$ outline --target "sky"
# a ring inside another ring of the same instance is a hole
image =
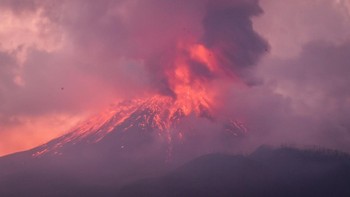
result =
[[[215,0],[182,0],[176,1],[154,0],[60,0],[0,0],[0,156],[34,147],[62,134],[74,125],[113,102],[158,93],[173,96],[174,92],[167,77],[174,68],[168,62],[174,59],[175,48],[186,44],[199,42],[223,55],[218,73],[203,69],[200,65],[193,64],[192,74],[200,80],[218,83],[215,87],[226,85],[226,89],[216,97],[221,115],[244,118],[251,134],[246,146],[253,144],[287,144],[316,145],[350,151],[350,64],[350,1],[346,0]],[[245,86],[234,85],[236,76]]]

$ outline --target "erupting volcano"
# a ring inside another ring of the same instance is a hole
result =
[[[245,124],[239,121],[240,117],[225,117],[217,111],[219,105],[226,105],[219,102],[217,98],[234,85],[248,87],[253,77],[250,72],[262,55],[268,51],[268,43],[254,31],[251,18],[263,13],[257,1],[207,1],[203,4],[194,0],[188,7],[175,7],[184,12],[184,21],[180,16],[167,15],[165,21],[169,21],[171,31],[166,34],[158,40],[155,36],[159,33],[157,28],[145,28],[145,36],[150,33],[154,43],[145,42],[148,38],[141,36],[139,40],[132,36],[127,41],[126,51],[115,52],[116,59],[136,60],[144,71],[149,83],[144,86],[144,91],[136,90],[132,98],[127,97],[126,101],[115,104],[105,111],[78,125],[66,134],[28,152],[32,158],[44,158],[52,156],[62,156],[75,158],[76,154],[93,159],[97,155],[113,155],[117,157],[124,154],[131,158],[141,150],[157,157],[162,161],[174,160],[179,161],[210,152],[231,151],[247,131]],[[155,24],[161,25],[165,22],[154,16],[150,14],[150,21],[155,20]],[[135,9],[135,22],[140,19]],[[97,52],[96,56],[106,57]],[[163,13],[162,9],[155,12]],[[128,20],[123,21],[127,26]],[[113,50],[107,54],[114,54]]]
[[[207,87],[207,80],[197,75],[193,74],[191,66],[198,65],[213,73],[215,72],[219,73],[218,66],[214,55],[202,45],[195,45],[185,50],[180,49],[182,56],[177,56],[171,68],[175,70],[168,70],[167,75],[172,94],[174,95],[165,95],[157,94],[139,99],[135,99],[118,103],[113,105],[103,112],[78,125],[65,135],[35,149],[32,157],[42,157],[48,154],[55,155],[67,154],[74,147],[85,146],[88,144],[109,144],[116,152],[123,151],[137,150],[137,147],[145,143],[152,147],[156,143],[165,149],[167,153],[167,160],[171,159],[173,152],[182,149],[178,146],[198,146],[186,143],[191,143],[198,144],[197,140],[200,141],[203,136],[209,141],[214,141],[223,138],[229,138],[226,140],[232,140],[244,136],[247,131],[243,123],[227,118],[223,120],[216,117],[213,111],[215,104],[213,97]],[[204,144],[206,147],[198,147],[197,151],[201,149],[205,152],[200,151],[193,154],[199,154],[218,151],[228,144],[212,143]],[[209,126],[211,131],[204,127]],[[143,138],[145,141],[139,140]]]
[[[49,188],[53,187],[58,188],[66,185],[65,176],[72,180],[77,180],[77,183],[71,181],[68,185],[79,188],[79,184],[88,185],[95,187],[117,185],[117,189],[122,186],[138,179],[162,174],[198,156],[209,153],[233,150],[247,131],[243,123],[233,120],[216,118],[213,112],[213,105],[210,99],[199,94],[191,95],[193,90],[188,89],[187,94],[174,97],[161,95],[156,95],[144,98],[125,101],[111,106],[103,112],[79,124],[66,134],[34,149],[4,157],[0,165],[0,169],[6,169],[4,177],[11,177],[16,175],[18,169],[24,169],[33,184],[31,192],[41,194],[40,187]],[[7,182],[0,192],[7,193],[6,188],[14,188],[11,182]],[[20,181],[15,182],[24,186],[28,183]],[[57,190],[66,191],[65,187]],[[94,188],[94,192],[100,191]],[[27,191],[25,188],[20,190]]]
[[[88,191],[96,192],[97,197],[107,189],[118,189],[131,181],[163,174],[196,157],[210,153],[239,151],[237,147],[241,146],[248,132],[242,117],[231,117],[219,110],[231,104],[219,102],[227,90],[237,87],[248,87],[254,83],[252,71],[262,55],[268,51],[268,43],[254,31],[251,18],[262,13],[257,0],[212,0],[201,1],[190,1],[108,1],[103,12],[103,17],[88,17],[84,24],[89,24],[88,28],[77,36],[72,31],[80,25],[68,19],[76,14],[62,14],[62,18],[57,17],[57,22],[66,21],[68,25],[61,28],[67,30],[62,39],[73,42],[63,46],[63,54],[69,54],[71,64],[79,63],[86,70],[81,81],[85,84],[85,73],[90,85],[98,87],[90,91],[99,95],[98,89],[107,85],[106,91],[123,101],[113,104],[104,111],[80,123],[64,135],[35,148],[0,158],[0,195],[11,196],[24,196],[28,193],[34,196],[52,196],[58,190],[57,196],[95,196]],[[97,1],[84,2],[84,13],[89,14],[95,11]],[[70,87],[65,88],[59,87],[59,95],[69,94]],[[83,102],[86,97],[75,92],[70,92]],[[91,41],[101,47],[91,48],[87,40]],[[146,80],[145,84],[128,87],[128,82],[140,84]],[[88,106],[85,112],[95,108],[94,103]],[[138,66],[129,69],[130,61]],[[74,40],[81,35],[84,39]],[[62,10],[66,11],[68,7],[62,6]],[[56,62],[56,58],[47,62]],[[120,72],[127,67],[127,72]],[[102,84],[95,84],[95,79]],[[83,195],[79,188],[84,188]],[[93,101],[105,103],[97,99]],[[72,191],[78,191],[78,195]]]

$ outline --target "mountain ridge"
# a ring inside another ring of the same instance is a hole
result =
[[[299,197],[314,196],[327,197],[331,196],[346,197],[350,195],[350,188],[348,187],[350,179],[350,156],[344,153],[338,154],[338,151],[325,149],[321,150],[306,150],[288,147],[283,147],[279,148],[270,148],[263,151],[258,150],[249,155],[239,155],[217,154],[204,155],[189,162],[163,176],[151,179],[144,179],[128,185],[122,188],[117,195],[122,197],[126,196],[130,197],[137,196],[166,196],[170,197],[175,196],[240,196],[251,197],[274,196]],[[283,161],[276,163],[276,158]],[[304,161],[299,159],[304,157]],[[302,164],[296,166],[297,163]]]

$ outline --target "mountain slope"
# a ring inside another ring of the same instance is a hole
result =
[[[67,134],[35,149],[34,157],[41,157],[48,154],[53,155],[60,155],[71,152],[65,149],[85,144],[105,144],[110,141],[116,149],[128,149],[132,151],[133,147],[141,145],[143,140],[158,140],[169,145],[168,149],[171,149],[174,144],[180,141],[185,142],[193,133],[195,138],[209,134],[201,130],[196,123],[201,123],[215,128],[220,131],[211,131],[210,137],[217,137],[224,132],[234,138],[245,135],[246,129],[244,125],[236,121],[224,120],[217,120],[212,117],[210,105],[206,100],[194,100],[183,102],[169,97],[159,96],[155,96],[150,98],[142,100],[134,100],[121,103],[92,118],[81,124]]]
[[[350,156],[336,152],[325,152],[287,148],[274,149],[263,150],[259,150],[249,156],[234,156],[230,155],[214,154],[203,156],[192,161],[164,176],[157,178],[142,180],[124,187],[116,196],[126,196],[130,197],[135,196],[165,196],[169,197],[174,196],[237,196],[254,197],[269,196],[302,197],[310,196],[327,197],[332,196],[345,197],[350,195]]]

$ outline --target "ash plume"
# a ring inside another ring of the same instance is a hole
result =
[[[176,56],[180,55],[185,57],[192,80],[199,80],[205,82],[211,81],[220,78],[234,78],[249,84],[252,77],[251,71],[264,53],[268,51],[269,47],[267,43],[258,33],[254,31],[252,24],[252,18],[263,13],[257,1],[233,1],[207,1],[198,3],[198,1],[190,1],[187,5],[198,4],[196,8],[200,10],[198,19],[194,22],[187,24],[183,24],[183,32],[181,32],[168,42],[162,49],[151,56],[150,61],[145,61],[147,66],[153,79],[153,85],[163,94],[175,97],[176,94],[169,83],[169,76],[166,74],[176,69]],[[217,68],[211,70],[204,62],[197,59],[191,59],[188,51],[178,47],[179,43],[182,44],[189,41],[189,44],[199,44],[209,51],[207,56],[211,57],[214,56],[216,61]],[[193,36],[192,29],[202,29]],[[199,11],[192,11],[191,12],[196,13]]]

